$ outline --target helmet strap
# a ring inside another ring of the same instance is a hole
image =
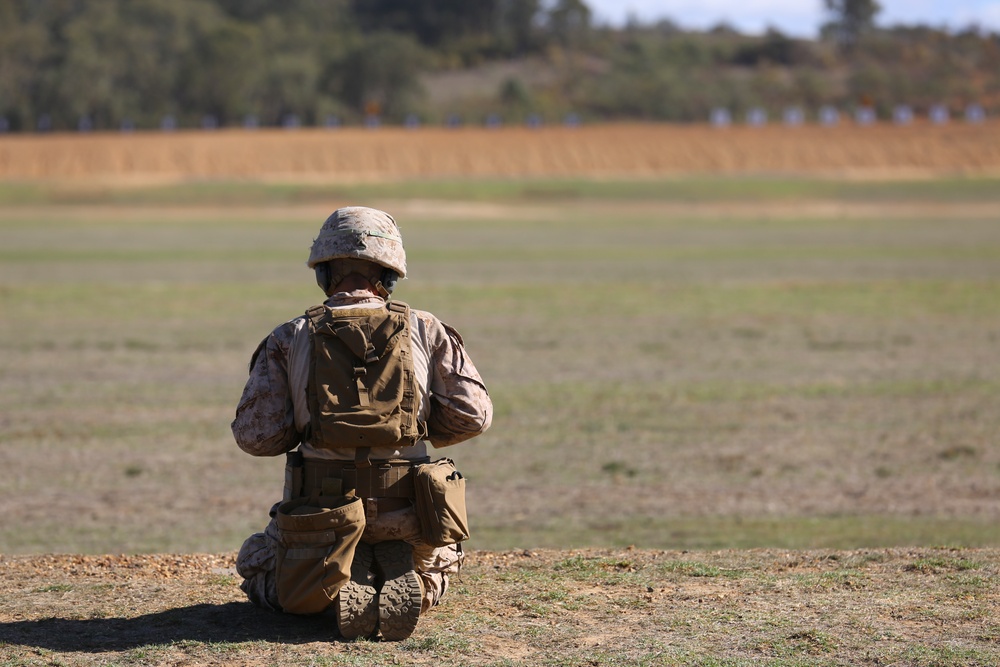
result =
[[[374,286],[377,292],[383,299],[387,300],[391,299],[389,291],[383,286],[382,280],[375,280]]]

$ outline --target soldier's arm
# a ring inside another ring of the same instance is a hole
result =
[[[483,433],[491,425],[493,410],[492,403],[482,378],[466,351],[461,337],[455,329],[439,321],[432,336],[432,357],[431,408],[428,419],[429,439],[434,446],[441,447],[459,443]]]
[[[241,449],[254,456],[275,456],[286,452],[298,445],[300,438],[295,428],[287,371],[287,342],[282,341],[277,331],[267,337],[260,345],[251,360],[250,374],[237,409],[235,418],[231,425],[235,440]]]

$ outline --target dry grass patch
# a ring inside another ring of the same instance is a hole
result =
[[[215,179],[308,183],[397,181],[417,178],[532,177],[644,178],[688,174],[818,174],[872,178],[889,178],[1000,173],[1000,142],[996,120],[981,124],[968,124],[859,127],[848,123],[835,128],[815,126],[717,129],[703,125],[640,124],[605,124],[577,128],[549,127],[538,130],[513,127],[496,129],[384,128],[374,132],[362,128],[241,131],[159,133],[155,132],[34,135],[8,135],[0,138],[0,181],[74,181],[108,185],[145,185]]]
[[[7,603],[0,613],[0,656],[6,665],[188,664],[363,665],[407,664],[466,665],[774,665],[911,665],[919,667],[984,667],[1000,661],[1000,627],[996,619],[1000,554],[996,550],[726,551],[693,552],[626,550],[475,552],[443,604],[421,620],[415,635],[402,643],[338,642],[329,617],[300,618],[262,612],[243,600],[231,570],[233,555],[7,557],[0,561],[0,591]]]

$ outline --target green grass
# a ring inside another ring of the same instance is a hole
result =
[[[659,519],[646,516],[589,522],[575,518],[538,525],[519,525],[481,526],[473,522],[473,537],[470,543],[474,548],[516,549],[531,546],[553,548],[586,548],[603,546],[672,549],[747,549],[773,547],[792,549],[890,547],[901,547],[918,545],[988,547],[1000,543],[1000,530],[994,521],[977,519],[928,519],[870,515],[843,517],[785,517],[781,518],[687,517]],[[704,573],[689,576],[713,576],[710,569],[692,571]],[[929,568],[928,564],[916,563],[914,568]]]
[[[359,201],[385,198],[466,201],[540,202],[578,200],[701,202],[831,200],[854,202],[920,201],[941,202],[994,202],[1000,200],[1000,180],[989,177],[869,181],[846,181],[824,178],[774,178],[766,176],[682,177],[665,179],[602,180],[584,179],[513,179],[447,180],[425,179],[394,183],[321,185],[244,183],[222,180],[209,180],[164,186],[101,189],[14,183],[0,184],[0,204],[190,204],[235,205],[290,204],[322,202],[334,199]]]
[[[213,184],[86,194],[0,185],[0,441],[0,461],[24,472],[0,478],[0,506],[21,508],[0,529],[0,551],[220,550],[237,548],[243,534],[261,527],[281,485],[281,459],[257,460],[238,452],[227,431],[254,347],[275,325],[301,313],[321,297],[303,261],[323,215],[320,203],[343,197],[386,198],[407,212],[407,198],[454,200],[442,213],[400,214],[412,276],[401,284],[397,296],[459,328],[496,404],[495,426],[482,438],[443,453],[455,458],[468,478],[474,543],[478,548],[614,545],[648,547],[850,547],[921,544],[996,545],[1000,455],[994,443],[1000,424],[1000,218],[959,206],[1000,198],[997,181],[961,180],[880,183],[736,178],[623,183],[539,182],[404,184],[331,188]],[[767,202],[800,200],[872,203],[865,216],[770,215]],[[697,203],[740,200],[739,213],[699,215]],[[935,202],[918,216],[901,215],[893,205]],[[465,201],[498,204],[468,218]]]

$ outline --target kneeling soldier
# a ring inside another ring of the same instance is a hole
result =
[[[492,422],[492,404],[486,389],[457,332],[431,314],[389,299],[397,280],[406,276],[405,255],[398,227],[389,214],[362,206],[338,209],[326,220],[312,246],[308,264],[328,299],[277,328],[263,340],[250,361],[250,374],[231,427],[239,447],[254,456],[287,455],[284,499],[273,507],[267,529],[246,539],[236,560],[242,588],[252,602],[265,608],[303,614],[320,613],[333,605],[343,638],[382,636],[386,640],[406,639],[414,630],[419,615],[438,603],[463,561],[461,541],[469,536],[464,513],[464,480],[446,458],[431,464],[426,443],[442,448],[482,434]]]

